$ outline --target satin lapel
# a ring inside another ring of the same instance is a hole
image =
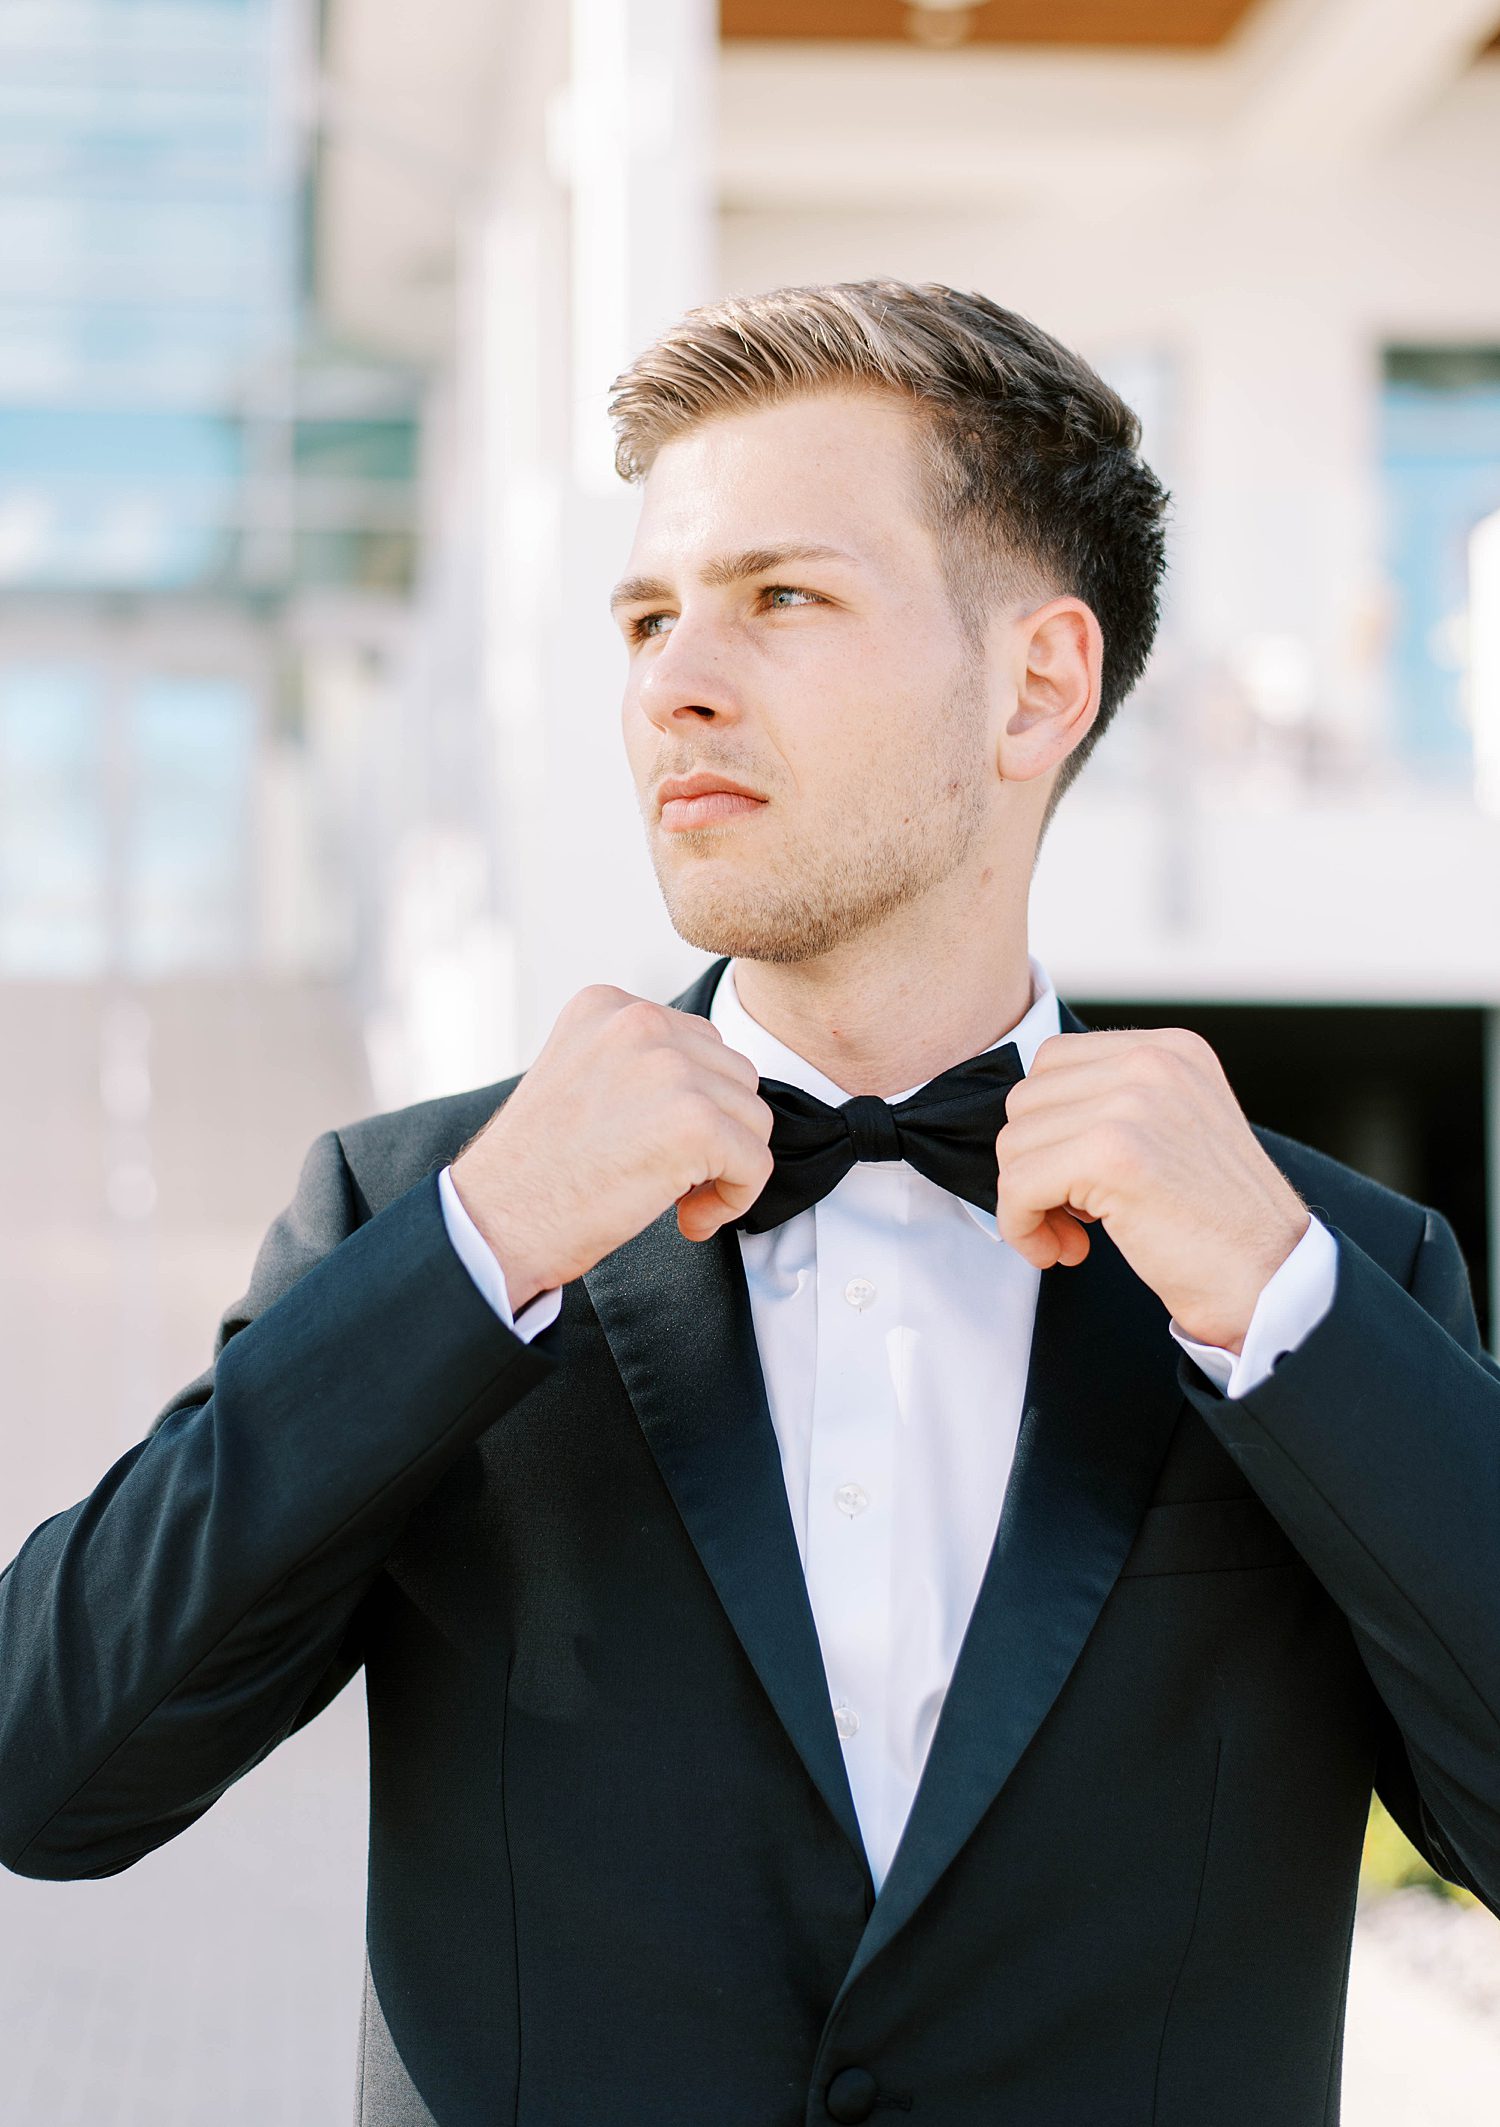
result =
[[[862,1860],[863,1852],[791,1518],[756,1342],[739,1244],[732,1227],[702,1245],[684,1241],[672,1209],[585,1274],[583,1280],[658,1468],[726,1613],[767,1695],[822,1796]],[[673,1005],[706,1016],[723,960],[705,971]]]
[[[679,996],[670,1001],[674,1008],[690,1012],[702,1017],[708,1017],[718,981],[729,963],[727,958],[719,958],[703,971]]]
[[[1042,1273],[1016,1457],[987,1569],[952,1677],[907,1826],[844,1984],[845,1991],[912,1915],[978,1825],[1055,1701],[1092,1630],[1136,1533],[1182,1404],[1167,1312],[1096,1226],[1084,1264]],[[1087,1031],[1083,1022],[1062,1006],[1064,1031]]]

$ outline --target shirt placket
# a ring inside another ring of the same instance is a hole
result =
[[[905,1210],[906,1169],[898,1166],[858,1166],[817,1208],[818,1335],[809,1469],[806,1578],[857,1815],[878,1848],[886,1813],[889,1748],[892,1570],[896,1532],[895,1478],[899,1416],[892,1366],[899,1307],[899,1236]]]

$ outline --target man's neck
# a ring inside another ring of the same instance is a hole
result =
[[[979,925],[968,935],[927,944],[921,951],[897,950],[878,937],[859,938],[813,961],[788,964],[735,959],[732,972],[740,1002],[752,1018],[841,1087],[855,1093],[888,1097],[926,1081],[998,1041],[1024,1017],[1033,1000],[1024,912],[1014,927]]]

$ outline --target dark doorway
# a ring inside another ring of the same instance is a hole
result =
[[[1190,1026],[1213,1046],[1248,1118],[1319,1149],[1370,1177],[1439,1210],[1452,1224],[1466,1258],[1482,1337],[1491,1346],[1486,1150],[1483,1013],[1476,1008],[1272,1004],[1128,1003],[1083,1000],[1070,995],[1067,1002],[1094,1028]]]

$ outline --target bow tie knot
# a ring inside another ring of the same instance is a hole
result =
[[[833,1112],[840,1116],[852,1142],[856,1161],[891,1161],[903,1158],[901,1133],[893,1110],[884,1099],[876,1096],[859,1096],[850,1099]]]
[[[1025,1076],[1016,1044],[1009,1041],[948,1069],[894,1106],[876,1096],[855,1096],[835,1107],[782,1081],[761,1078],[758,1091],[774,1111],[770,1147],[775,1167],[759,1198],[734,1224],[754,1234],[778,1225],[825,1197],[858,1162],[903,1160],[943,1188],[986,1210],[994,1211],[998,1180],[995,1140],[1005,1120],[1006,1095]]]

